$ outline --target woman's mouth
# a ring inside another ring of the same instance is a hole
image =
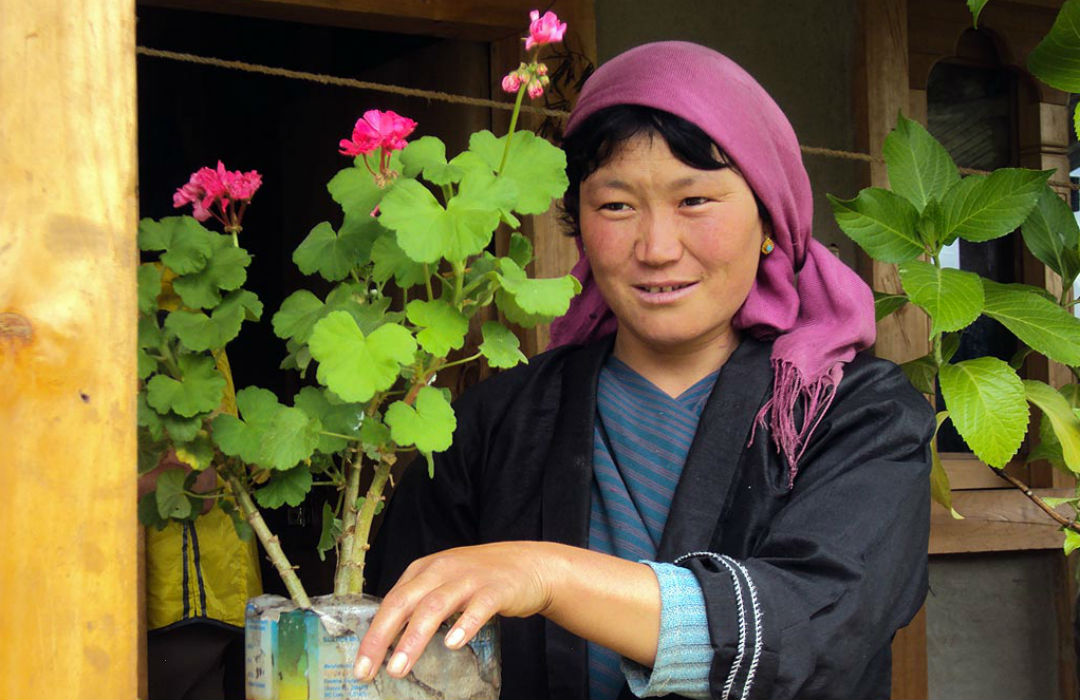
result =
[[[638,292],[640,297],[652,303],[662,303],[674,301],[684,296],[698,284],[697,282],[664,282],[659,284],[633,285]]]

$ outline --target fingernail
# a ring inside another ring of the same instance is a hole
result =
[[[408,662],[408,656],[403,652],[396,652],[390,660],[387,666],[387,671],[392,675],[399,675],[403,673]]]
[[[464,641],[465,633],[461,628],[454,628],[446,635],[444,643],[448,648],[457,648]]]
[[[356,665],[355,674],[358,679],[362,680],[366,680],[370,674],[372,663],[370,659],[365,656],[360,656]]]

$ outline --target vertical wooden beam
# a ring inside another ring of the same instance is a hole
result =
[[[137,691],[135,349],[136,110],[133,0],[0,0],[0,96],[0,133],[5,134],[0,156],[0,443],[0,466],[6,491],[0,521],[5,544],[0,550],[0,696],[24,698],[135,698]]]
[[[857,60],[860,65],[856,92],[860,114],[858,119],[861,145],[874,155],[881,155],[885,137],[895,125],[899,111],[909,112],[908,17],[908,0],[860,0],[861,44]],[[893,644],[893,697],[915,699],[928,697],[925,611],[921,611],[909,625],[898,632]],[[909,306],[879,323],[875,354],[901,363],[929,352],[927,320],[923,314]],[[859,263],[863,275],[876,291],[901,291],[896,266],[875,262],[864,256]],[[869,168],[869,186],[888,187],[888,178],[884,164],[875,162]]]

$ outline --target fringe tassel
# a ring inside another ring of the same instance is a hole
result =
[[[843,374],[842,364],[838,363],[822,376],[808,382],[792,363],[774,361],[774,394],[757,414],[748,444],[752,444],[758,427],[764,427],[768,422],[774,444],[785,458],[788,468],[788,488],[792,489],[798,469],[798,462],[805,450],[810,437],[817,428],[831,404]],[[796,404],[801,400],[803,418],[801,427],[796,425],[795,414]]]

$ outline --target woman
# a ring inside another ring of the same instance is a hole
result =
[[[457,404],[459,428],[452,448],[438,459],[433,482],[419,469],[405,474],[391,505],[370,574],[386,601],[361,644],[356,674],[370,678],[385,660],[392,676],[406,674],[443,619],[464,611],[440,643],[460,647],[491,615],[502,615],[504,698],[594,698],[675,693],[695,697],[887,697],[890,690],[890,637],[918,611],[926,591],[930,409],[894,365],[858,353],[874,340],[870,289],[811,237],[811,192],[794,133],[774,101],[741,68],[713,50],[687,43],[665,42],[635,48],[605,64],[587,82],[565,131],[570,185],[564,202],[585,254],[576,270],[586,289],[553,331],[555,349],[468,392]]]

